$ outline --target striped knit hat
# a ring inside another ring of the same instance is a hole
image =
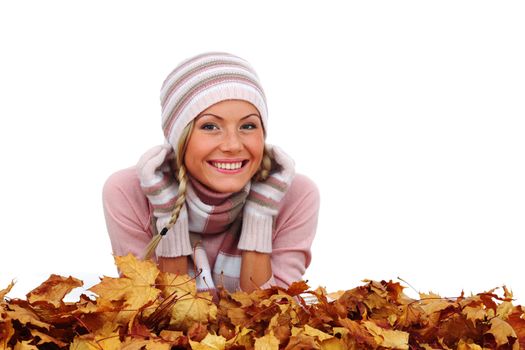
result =
[[[217,52],[211,52],[198,55],[183,61],[168,76],[161,87],[162,127],[167,141],[176,149],[176,145],[185,127],[201,112],[214,104],[224,100],[236,99],[246,101],[254,105],[260,113],[264,130],[267,130],[267,109],[265,96],[257,75],[248,62],[236,56],[227,53]]]

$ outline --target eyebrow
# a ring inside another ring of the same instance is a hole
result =
[[[208,116],[212,116],[219,119],[224,120],[224,118],[220,116],[210,113],[206,113],[201,115],[200,115],[196,117],[196,119],[200,119],[201,117]],[[256,113],[252,113],[250,114],[245,116],[241,118],[241,120],[245,119],[251,116],[255,116],[260,118],[260,116]]]

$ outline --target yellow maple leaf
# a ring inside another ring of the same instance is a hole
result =
[[[115,333],[108,336],[94,336],[90,334],[75,337],[69,348],[71,350],[101,350],[99,349],[108,350],[117,350],[121,349],[121,344],[118,333]]]
[[[236,336],[228,340],[227,343],[228,347],[232,346],[233,345],[243,346],[246,348],[252,348],[253,346],[252,335],[250,334],[254,331],[252,329],[244,327],[236,326],[235,328],[235,332]]]
[[[426,314],[430,314],[441,311],[454,304],[454,301],[443,298],[436,294],[432,293],[427,294],[423,293],[420,293],[420,299],[418,303],[423,310]]]
[[[99,296],[98,303],[102,304],[120,300],[124,301],[124,307],[133,310],[138,310],[146,305],[148,305],[155,301],[160,293],[155,287],[155,280],[160,271],[152,261],[143,261],[139,260],[131,254],[125,256],[117,256],[115,259],[117,266],[123,275],[123,277],[119,278],[104,277],[100,283],[88,289]]]
[[[224,337],[211,334],[209,334],[200,342],[196,342],[191,340],[189,341],[192,349],[195,350],[225,350],[226,340]]]
[[[409,333],[401,331],[384,329],[378,326],[374,322],[368,321],[363,322],[364,327],[368,330],[378,344],[379,345],[386,348],[397,349],[408,349]]]
[[[170,325],[178,329],[187,330],[195,323],[201,323],[206,324],[216,319],[217,311],[217,307],[212,301],[212,296],[206,292],[198,293],[196,289],[195,281],[186,275],[177,275],[169,273],[161,273],[158,277],[157,282],[161,287],[165,298],[177,298],[173,304],[171,315]]]
[[[483,321],[487,315],[487,313],[485,309],[479,307],[475,307],[467,306],[463,308],[462,313],[467,316],[465,317],[472,322],[474,326],[476,325],[476,321],[478,320]]]
[[[256,339],[255,342],[255,350],[278,350],[279,348],[279,340],[271,333],[269,333],[262,337]]]

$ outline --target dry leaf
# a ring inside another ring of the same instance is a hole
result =
[[[390,281],[368,281],[365,285],[337,294],[338,299],[332,302],[324,288],[309,291],[305,282],[297,282],[287,289],[272,287],[247,294],[242,292],[230,293],[220,289],[217,293],[218,303],[214,302],[210,293],[198,293],[194,280],[187,276],[177,276],[167,273],[160,273],[153,262],[139,260],[130,255],[114,259],[122,276],[118,278],[104,277],[100,283],[91,289],[99,296],[92,299],[83,295],[76,303],[63,303],[63,297],[81,281],[54,275],[28,295],[29,301],[14,299],[3,300],[13,284],[0,292],[0,349],[31,349],[42,348],[155,350],[184,349],[216,350],[221,349],[320,349],[324,350],[361,349],[406,349],[410,348],[427,350],[440,349],[480,350],[485,349],[518,349],[520,345],[525,349],[525,314],[523,308],[512,304],[512,294],[503,286],[504,297],[500,296],[493,290],[468,297],[462,294],[455,298],[442,298],[435,294],[420,294],[420,300],[409,299],[404,293],[401,284]],[[312,296],[312,302],[306,304],[301,296]]]
[[[80,287],[84,284],[79,280],[70,276],[68,278],[52,274],[47,280],[27,294],[27,301],[31,304],[41,301],[49,303],[58,309],[63,303],[63,298],[75,288]]]
[[[279,348],[279,340],[272,334],[270,333],[266,335],[255,340],[255,350],[278,350]]]

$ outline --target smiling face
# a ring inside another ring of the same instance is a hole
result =
[[[263,157],[264,145],[264,132],[258,110],[251,103],[241,100],[226,100],[213,105],[205,110],[195,119],[193,129],[189,137],[184,158],[184,162],[189,173],[200,182],[210,189],[222,193],[238,192],[248,183],[259,168]]]

